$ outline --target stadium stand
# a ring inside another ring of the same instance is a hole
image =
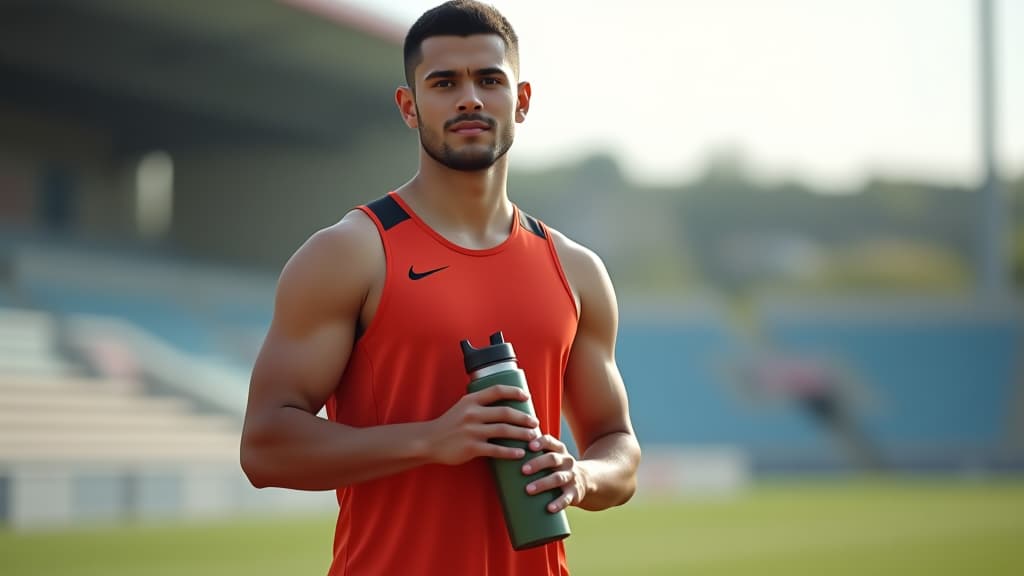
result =
[[[268,273],[237,272],[241,269],[275,270],[324,218],[383,191],[394,173],[409,171],[412,156],[393,153],[408,138],[388,96],[401,79],[401,32],[386,22],[339,3],[266,0],[169,5],[161,0],[0,2],[0,198],[0,444],[0,522],[19,527],[66,524],[89,520],[232,513],[256,509],[331,506],[331,496],[251,489],[238,467],[238,438],[250,367],[269,321],[274,281]],[[143,167],[152,156],[162,158],[166,185],[155,221],[144,201]],[[350,193],[338,194],[341,179]]]
[[[837,302],[767,306],[762,319],[772,340],[789,350],[840,358],[869,390],[870,403],[861,413],[866,433],[884,448],[890,460],[912,468],[999,467],[1018,462],[1020,455],[1010,455],[1008,447],[1021,376],[1024,372],[1021,353],[1024,348],[1024,310],[1012,304],[996,305],[965,301],[925,301],[919,298],[912,301]]]
[[[0,521],[19,529],[92,521],[237,514],[245,511],[287,508],[298,511],[327,502],[306,494],[277,491],[259,492],[249,486],[237,466],[240,408],[236,402],[232,410],[201,409],[186,393],[164,394],[141,379],[94,376],[92,366],[74,364],[57,352],[55,318],[50,313],[0,308],[0,513]],[[88,334],[88,322],[76,330]],[[69,315],[66,321],[72,324],[81,319]],[[182,356],[185,367],[192,361]]]
[[[937,302],[930,304],[878,300],[870,302],[765,303],[758,321],[762,326],[756,337],[733,330],[722,315],[711,312],[679,314],[657,318],[629,315],[625,304],[618,350],[619,365],[628,383],[637,431],[644,443],[663,446],[721,446],[742,448],[750,457],[754,469],[761,472],[831,470],[865,466],[912,470],[947,470],[1020,468],[1022,461],[1020,450],[1010,447],[1022,372],[1021,353],[1024,348],[1024,315],[1019,305],[981,306],[966,300]],[[753,361],[777,369],[774,381],[752,382],[742,374]],[[821,410],[842,412],[843,427],[830,430]],[[832,387],[828,400],[808,395],[807,386]]]

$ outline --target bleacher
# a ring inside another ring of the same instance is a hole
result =
[[[842,359],[868,390],[870,397],[861,417],[867,434],[876,440],[893,460],[913,467],[987,467],[1020,464],[1020,455],[1012,455],[1010,435],[1024,381],[1024,309],[1010,305],[995,306],[961,301],[915,301],[903,302],[785,306],[765,312],[764,324],[771,339],[790,350]]]
[[[146,393],[140,381],[95,377],[87,366],[77,365],[59,352],[60,329],[54,316],[46,312],[0,308],[0,478],[4,494],[1,520],[16,527],[67,523],[81,518],[81,509],[91,509],[89,516],[113,519],[129,516],[144,517],[150,512],[144,502],[127,502],[123,489],[152,493],[159,485],[173,491],[183,487],[179,471],[192,467],[218,470],[221,477],[239,476],[227,471],[237,457],[238,420],[227,415],[197,414],[187,400],[174,396],[155,397]],[[98,504],[97,493],[118,492],[106,508]],[[151,481],[154,471],[160,471],[163,480],[154,485]],[[204,487],[196,484],[188,489],[201,495]],[[169,501],[155,493],[152,501]],[[106,483],[97,481],[97,475],[111,479]]]
[[[192,314],[189,292],[211,290],[218,297],[218,286],[236,283],[208,277],[200,268],[157,262],[135,277],[136,261],[88,251],[31,247],[30,265],[23,254],[15,257],[14,288],[7,303],[30,304],[32,308],[0,307],[0,522],[17,528],[60,525],[83,521],[235,514],[260,509],[304,509],[329,505],[329,496],[272,490],[258,491],[249,486],[237,462],[248,375],[244,357],[255,350],[239,348],[239,356],[226,355],[215,343],[227,329],[214,329],[220,322]],[[257,331],[265,313],[239,318],[248,294],[263,287],[238,281],[232,321]],[[212,309],[215,300],[206,298],[198,303]],[[254,337],[247,346],[259,345]]]
[[[631,318],[625,314],[621,321],[617,357],[620,369],[629,388],[630,405],[635,427],[643,444],[665,446],[691,446],[739,448],[750,454],[754,467],[761,467],[781,459],[837,463],[834,451],[812,421],[795,404],[777,403],[762,405],[750,401],[734,382],[734,369],[747,351],[743,339],[731,329],[721,314],[687,314],[682,317],[669,315],[669,319]]]
[[[23,462],[165,462],[186,459],[192,461],[223,461],[233,458],[237,450],[238,422],[226,416],[195,413],[183,398],[170,396],[160,397],[144,395],[136,382],[74,377],[30,376],[7,375],[0,382],[0,460]]]
[[[981,307],[967,301],[949,301],[923,305],[877,301],[856,305],[838,302],[765,305],[759,320],[762,327],[756,338],[732,331],[719,313],[702,313],[663,318],[623,315],[617,353],[619,365],[628,385],[634,423],[643,444],[740,447],[750,456],[754,469],[790,471],[847,468],[852,465],[829,432],[794,395],[759,393],[737,375],[745,363],[760,356],[818,368],[835,382],[863,439],[877,454],[881,465],[897,469],[977,469],[1020,468],[1024,459],[1010,439],[1024,379],[1024,314],[1019,306]]]

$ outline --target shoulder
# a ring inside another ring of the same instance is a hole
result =
[[[598,254],[555,229],[547,227],[564,273],[572,291],[579,304],[581,320],[588,315],[588,310],[592,314],[597,310],[602,310],[616,306],[613,286],[605,264]]]
[[[336,223],[320,230],[311,235],[289,260],[284,269],[283,275],[302,275],[312,272],[319,276],[330,276],[335,273],[340,274],[348,274],[359,271],[364,265],[371,264],[384,253],[376,226],[370,218],[360,210],[352,210]]]
[[[341,308],[349,310],[353,301],[362,301],[384,264],[384,252],[378,231],[373,221],[360,210],[352,210],[339,221],[312,234],[292,256],[283,268],[278,285],[278,305],[286,304],[303,305],[322,311]]]
[[[547,229],[550,234],[560,262],[574,290],[581,290],[591,283],[607,278],[608,274],[604,263],[598,254],[548,225]]]

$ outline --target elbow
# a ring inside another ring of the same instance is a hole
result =
[[[637,469],[634,467],[631,473],[624,479],[616,493],[615,501],[611,503],[611,506],[620,506],[625,504],[630,501],[637,492],[638,484],[638,478]]]
[[[637,489],[637,478],[635,472],[634,474],[625,485],[620,495],[620,500],[614,505],[620,506],[630,501],[636,493]]]
[[[639,467],[642,457],[642,452],[639,444],[634,437],[632,458],[630,458],[630,473],[623,485],[620,495],[620,501],[615,505],[621,505],[630,501],[636,493],[638,486],[638,473]]]
[[[258,489],[266,488],[273,485],[268,473],[268,468],[265,463],[265,459],[262,455],[257,443],[243,434],[240,450],[240,466],[246,477],[252,486]]]

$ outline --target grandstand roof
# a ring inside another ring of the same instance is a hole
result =
[[[111,132],[116,151],[144,150],[154,147],[186,148],[235,142],[301,145],[336,145],[383,116],[393,114],[392,91],[402,80],[400,49],[402,32],[393,24],[332,0],[219,0],[215,2],[167,2],[163,0],[8,0],[0,4],[0,99],[18,111],[53,118],[65,118]]]

